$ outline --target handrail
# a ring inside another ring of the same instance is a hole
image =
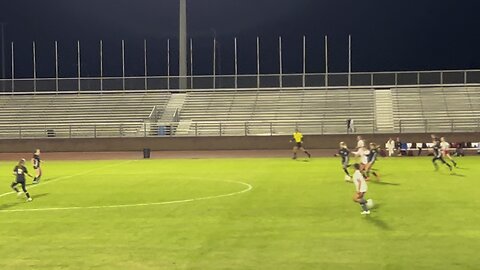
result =
[[[480,72],[480,69],[453,69],[451,70],[447,69],[445,70],[429,70],[399,71],[364,71],[347,73],[349,72],[309,73],[302,74],[304,73],[277,74],[273,73],[259,74],[230,74],[214,75],[208,74],[189,76],[176,76],[172,75],[168,76],[148,76],[145,78],[158,79],[172,79],[189,78],[193,77],[198,78],[210,78],[214,77],[219,78],[244,77],[256,77],[258,76],[263,77],[280,76],[284,77],[295,76],[323,76],[327,75],[331,76],[340,75],[359,75],[382,74],[415,74],[419,73],[423,74],[436,73],[447,73],[470,72]],[[145,76],[112,77],[110,76],[98,77],[95,76],[91,77],[65,77],[61,78],[49,77],[25,78],[14,78],[14,80],[21,81],[31,81],[38,80],[36,81],[49,80],[82,80],[112,80],[135,79],[144,79]],[[0,81],[11,82],[12,78],[7,78],[5,79],[0,79]]]

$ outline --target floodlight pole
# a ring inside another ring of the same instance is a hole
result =
[[[180,0],[180,6],[179,15],[180,21],[179,26],[179,77],[180,75],[179,82],[179,89],[187,89],[187,31],[187,11],[186,0]]]
[[[55,41],[55,76],[56,92],[58,95],[59,87],[59,73],[58,50],[58,43],[59,42]]]
[[[170,89],[170,77],[171,73],[170,68],[171,70],[170,63],[170,39],[168,39],[167,42],[167,89]]]
[[[78,90],[78,94],[80,94],[81,88],[81,53],[80,42],[81,41],[77,40],[77,66],[78,86],[77,84]]]
[[[37,87],[37,74],[36,57],[36,44],[34,40],[32,44],[32,50],[33,64],[33,68],[34,86],[34,93],[36,93]]]
[[[100,92],[103,93],[103,72],[104,74],[103,67],[103,40],[100,40]]]
[[[1,52],[2,64],[2,68],[1,73],[2,71],[2,78],[1,76],[2,82],[2,91],[4,91],[4,82],[6,74],[5,67],[5,23],[0,23],[1,31]]]
[[[349,89],[351,87],[352,69],[352,38],[350,34],[349,37],[349,59],[348,76],[348,85]]]
[[[328,36],[325,35],[325,85],[328,89],[329,83],[329,72],[328,55]]]
[[[12,94],[14,93],[15,89],[15,65],[14,42],[11,42],[11,84],[12,82],[11,88]]]

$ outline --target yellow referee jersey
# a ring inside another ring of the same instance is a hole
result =
[[[296,143],[301,143],[303,140],[303,134],[300,132],[295,132],[293,135],[293,137]]]

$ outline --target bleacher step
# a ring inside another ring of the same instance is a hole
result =
[[[389,89],[385,90],[375,90],[375,116],[376,130],[379,132],[394,132],[394,127],[393,108],[392,91]]]

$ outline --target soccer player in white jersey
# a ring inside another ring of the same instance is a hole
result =
[[[360,164],[356,163],[354,165],[355,171],[353,175],[353,183],[355,184],[356,192],[353,198],[354,202],[359,203],[363,211],[361,213],[362,215],[366,215],[370,214],[370,212],[367,206],[367,200],[365,199],[365,195],[368,190],[368,187],[365,179],[361,171],[360,170]]]
[[[357,151],[360,150],[360,149],[365,147],[365,142],[361,136],[357,136]]]
[[[455,161],[451,156],[449,152],[450,144],[446,141],[444,137],[441,137],[440,140],[440,145],[443,157],[447,157],[452,163],[455,166],[453,167],[457,167],[457,163]]]

